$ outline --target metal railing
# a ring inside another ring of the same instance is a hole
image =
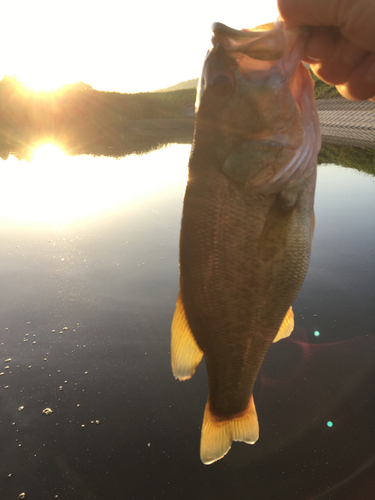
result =
[[[316,103],[322,130],[322,141],[334,144],[348,144],[360,147],[375,148],[375,102],[367,101],[349,101],[340,97],[329,99],[318,99]]]

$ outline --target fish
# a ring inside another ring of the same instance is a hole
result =
[[[320,125],[314,99],[314,84],[308,70],[302,62],[303,53],[309,38],[309,30],[304,27],[287,29],[280,18],[274,22],[248,30],[237,30],[220,23],[212,24],[212,45],[205,58],[197,95],[193,142],[189,160],[189,171],[181,219],[179,272],[180,286],[171,328],[171,361],[174,377],[179,380],[191,379],[204,354],[208,379],[208,397],[203,418],[199,456],[204,464],[211,464],[226,455],[234,440],[252,444],[259,438],[259,427],[253,394],[254,384],[266,353],[271,344],[289,336],[294,328],[293,303],[306,276],[311,252],[314,227],[314,199],[318,154],[321,143]]]

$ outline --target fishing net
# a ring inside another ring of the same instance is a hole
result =
[[[334,144],[348,144],[359,147],[375,148],[375,102],[367,101],[349,101],[343,98],[339,97],[330,99],[317,99],[316,103],[321,125],[322,135],[323,142]]]

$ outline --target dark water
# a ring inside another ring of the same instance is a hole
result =
[[[189,146],[176,145],[143,156],[118,159],[91,156],[65,157],[48,148],[31,164],[11,158],[0,163],[0,344],[0,500],[13,500],[24,492],[26,499],[95,500],[120,499],[247,499],[252,500],[375,499],[375,193],[375,177],[337,166],[319,166],[316,202],[316,227],[313,252],[308,276],[294,305],[296,328],[291,337],[270,347],[254,390],[260,425],[260,440],[253,446],[235,442],[226,458],[208,467],[199,460],[200,429],[207,393],[204,362],[190,382],[176,382],[171,374],[169,345],[170,325],[178,288],[178,238]],[[42,413],[47,407],[54,412],[48,416]]]

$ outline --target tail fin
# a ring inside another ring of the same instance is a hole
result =
[[[217,420],[210,410],[208,401],[207,402],[204,415],[201,438],[200,453],[201,459],[204,464],[208,465],[220,459],[225,456],[231,447],[232,441],[241,441],[250,444],[254,444],[257,440],[259,436],[259,426],[253,397],[252,395],[249,404],[247,408],[244,412],[229,420],[221,421]]]

